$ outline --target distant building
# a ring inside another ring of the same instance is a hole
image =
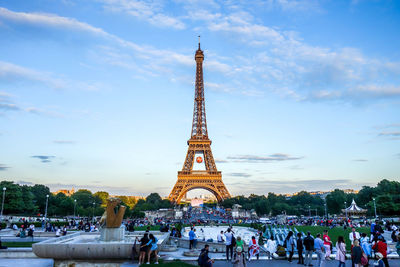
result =
[[[61,189],[57,191],[52,193],[53,195],[57,195],[58,193],[62,193],[67,196],[70,196],[75,193],[75,189],[73,187],[71,190],[65,189]]]
[[[319,196],[323,199],[325,199],[328,194],[332,192],[332,190],[328,191],[315,191],[307,192],[311,195],[315,196]],[[357,194],[359,191],[360,190],[348,189],[343,189],[342,191],[347,194]],[[291,198],[299,193],[300,192],[295,192],[297,193],[289,194],[291,193],[283,194],[283,196],[285,196],[287,200],[291,199]]]
[[[204,201],[202,200],[204,199],[198,198],[193,198],[195,199],[191,199],[191,206],[194,207],[198,207],[203,206]]]

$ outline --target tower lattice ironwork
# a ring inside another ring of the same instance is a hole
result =
[[[178,179],[169,196],[169,200],[178,204],[188,191],[195,189],[204,189],[213,193],[219,202],[230,197],[230,195],[222,180],[222,174],[217,169],[211,149],[211,141],[208,137],[206,118],[204,93],[203,70],[204,53],[200,48],[200,40],[199,42],[199,46],[195,54],[196,68],[196,75],[193,119],[191,137],[188,141],[188,148],[186,158],[183,166],[182,171],[178,171]],[[196,156],[196,163],[204,163],[205,167],[204,170],[193,170]]]

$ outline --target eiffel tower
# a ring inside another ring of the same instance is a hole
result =
[[[211,141],[208,137],[205,108],[203,73],[203,64],[204,56],[203,52],[200,48],[200,36],[198,49],[195,54],[196,68],[196,76],[193,119],[191,137],[188,141],[188,148],[186,158],[183,166],[182,171],[178,171],[178,179],[169,196],[169,200],[174,203],[178,204],[188,191],[195,189],[204,189],[209,191],[214,194],[218,202],[231,197],[222,180],[222,174],[217,169],[211,150]],[[197,170],[193,169],[198,166],[203,166],[203,169]]]

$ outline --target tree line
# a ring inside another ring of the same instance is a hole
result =
[[[284,213],[292,215],[325,215],[325,202],[328,214],[340,214],[346,201],[348,207],[354,199],[360,207],[367,209],[370,216],[374,215],[374,197],[378,215],[398,215],[400,211],[400,182],[383,179],[375,187],[365,186],[356,194],[346,194],[343,190],[335,189],[327,195],[325,200],[319,196],[311,194],[305,191],[300,192],[290,198],[272,193],[266,196],[262,195],[238,196],[225,200],[219,204],[225,208],[232,208],[235,203],[248,210],[254,209],[259,216],[266,215],[276,215]],[[70,196],[60,193],[53,195],[47,186],[38,184],[32,186],[20,185],[10,181],[1,181],[0,188],[6,187],[3,214],[8,215],[41,216],[45,214],[46,198],[49,194],[47,216],[70,216],[74,215],[84,217],[99,216],[103,214],[106,206],[106,201],[109,196],[107,192],[101,191],[94,193],[85,189],[80,189]],[[126,196],[118,196],[126,207],[125,217],[142,218],[145,210],[157,210],[161,208],[170,208],[174,206],[166,199],[162,199],[158,193],[152,193],[144,199],[137,200]]]
[[[0,190],[5,187],[4,209],[2,214],[7,215],[40,216],[45,216],[46,201],[48,201],[47,210],[47,216],[55,217],[73,216],[75,210],[75,215],[82,217],[100,216],[104,213],[109,193],[102,191],[94,193],[85,189],[81,189],[68,196],[61,192],[55,195],[51,193],[49,188],[46,185],[36,184],[32,186],[26,185],[20,185],[10,181],[2,181],[0,184]],[[121,204],[127,207],[124,217],[130,217],[139,218],[144,217],[143,211],[148,210],[156,210],[162,208],[168,208],[172,207],[168,200],[162,200],[160,196],[156,193],[152,193],[147,198],[137,200],[127,196],[115,196],[121,199]]]
[[[367,209],[367,215],[371,216],[375,214],[373,198],[375,198],[376,207],[378,215],[398,215],[400,212],[400,182],[383,179],[378,183],[376,187],[364,186],[357,194],[351,193],[347,194],[343,190],[335,189],[326,196],[325,200],[317,195],[312,195],[306,191],[302,191],[289,198],[282,195],[277,195],[269,192],[267,196],[253,194],[248,197],[238,196],[225,200],[220,205],[226,208],[232,208],[234,204],[239,204],[245,209],[254,209],[258,215],[276,215],[284,213],[292,215],[303,215],[307,216],[310,214],[313,216],[317,215],[322,216],[325,214],[325,202],[328,214],[340,214],[341,210],[345,208],[345,201],[349,207],[353,199],[354,199],[359,207]]]

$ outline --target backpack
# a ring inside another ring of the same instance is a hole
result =
[[[204,265],[203,258],[203,257],[205,253],[205,251],[202,251],[199,256],[197,262],[199,266],[203,266]]]
[[[235,246],[236,244],[236,239],[232,233],[231,245]]]

